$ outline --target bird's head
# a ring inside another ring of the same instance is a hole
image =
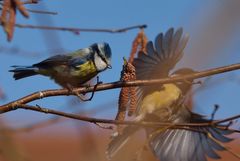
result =
[[[110,69],[112,68],[111,63],[111,58],[112,52],[111,54],[111,49],[108,43],[96,43],[90,46],[92,47],[89,47],[93,50],[94,54],[94,60],[96,67],[98,71],[102,71],[106,69],[106,68],[110,68]]]
[[[177,82],[174,83],[181,89],[181,90],[183,94],[186,94],[190,89],[193,83],[194,79],[188,79],[183,81]],[[173,76],[182,76],[195,73],[197,72],[190,68],[182,68],[180,69],[179,69],[175,71],[170,75]]]

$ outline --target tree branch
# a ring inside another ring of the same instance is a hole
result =
[[[99,91],[124,87],[137,86],[147,86],[156,84],[160,84],[171,83],[179,81],[184,81],[190,79],[194,79],[206,77],[212,75],[218,74],[235,70],[240,69],[240,64],[234,64],[230,65],[211,69],[182,76],[175,76],[168,78],[149,80],[140,80],[125,82],[118,81],[116,82],[101,84],[96,87],[95,86],[85,87],[75,88],[71,93],[69,90],[65,89],[59,89],[47,90],[33,93],[29,95],[1,106],[0,107],[0,114],[3,113],[10,111],[15,110],[16,107],[21,104],[25,104],[31,102],[35,100],[41,99],[45,97],[59,96],[66,95],[75,95],[75,93],[85,93]]]
[[[96,29],[80,28],[74,28],[60,27],[44,26],[40,26],[24,24],[15,24],[15,27],[22,28],[38,29],[49,30],[54,30],[67,31],[71,32],[75,34],[79,34],[81,32],[98,32],[115,33],[119,33],[126,32],[130,30],[141,28],[145,28],[148,26],[145,24],[141,25],[137,25],[123,28],[117,29]]]
[[[240,118],[240,115],[233,116],[223,120],[218,120],[206,123],[186,123],[176,124],[170,123],[154,122],[150,122],[142,121],[144,122],[128,121],[123,121],[107,119],[101,119],[88,117],[70,113],[66,113],[61,111],[53,110],[48,108],[44,108],[39,106],[35,106],[20,104],[14,109],[23,109],[35,111],[47,114],[52,114],[60,116],[67,118],[84,121],[96,124],[101,123],[109,124],[124,125],[133,125],[138,126],[151,127],[155,126],[160,127],[181,128],[192,127],[200,127],[198,126],[205,127],[211,126],[218,127],[222,127],[220,124],[235,120],[239,118]],[[235,129],[228,129],[232,131],[240,133],[240,131]]]

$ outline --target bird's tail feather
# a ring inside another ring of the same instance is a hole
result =
[[[137,130],[138,132],[139,127],[137,126],[127,126],[123,131],[122,133],[117,136],[113,136],[113,138],[109,144],[106,152],[108,158],[110,159],[125,145],[129,139],[131,135],[133,135]]]
[[[9,70],[9,72],[13,72],[14,74],[13,76],[15,80],[21,79],[27,77],[32,76],[38,74],[36,68],[35,68],[31,66],[11,66],[15,68],[15,69]]]

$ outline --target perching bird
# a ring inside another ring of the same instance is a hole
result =
[[[111,49],[108,43],[96,43],[87,48],[81,49],[74,52],[70,53],[66,55],[59,55],[53,56],[47,59],[35,64],[31,66],[12,66],[16,69],[10,70],[10,72],[15,72],[13,76],[16,80],[35,75],[39,74],[42,75],[47,76],[54,80],[55,82],[63,87],[68,88],[79,87],[94,77],[100,72],[108,68],[111,68]]]
[[[231,139],[224,136],[233,132],[228,130],[224,130],[220,128],[206,127],[196,127],[191,130],[183,129],[168,129],[165,127],[145,127],[129,125],[119,134],[113,137],[112,141],[109,144],[107,151],[108,158],[112,158],[127,142],[132,134],[142,128],[145,129],[148,139],[149,146],[155,156],[161,161],[206,161],[206,155],[211,158],[220,158],[218,154],[214,151],[226,149],[219,142],[229,142]],[[184,104],[184,99],[194,80],[187,80],[182,82],[170,83],[161,85],[145,86],[139,86],[137,96],[137,109],[135,121],[146,121],[168,123],[196,123],[211,122],[212,120],[205,119],[201,116],[190,111]],[[171,73],[170,73],[178,61],[182,58],[184,49],[188,40],[188,34],[183,35],[183,31],[181,27],[174,32],[174,28],[170,28],[165,34],[161,33],[155,38],[155,48],[150,40],[145,48],[147,49],[146,53],[139,53],[138,57],[134,59],[133,63],[136,69],[136,76],[138,80],[153,79],[164,78],[173,75],[182,75],[194,73],[195,71],[189,68],[183,68]]]

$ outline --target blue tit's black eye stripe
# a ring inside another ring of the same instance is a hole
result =
[[[95,51],[98,55],[98,57],[99,55],[101,59],[107,64],[108,64],[106,59],[99,49],[99,48],[97,44],[93,44],[92,47],[93,51]]]

